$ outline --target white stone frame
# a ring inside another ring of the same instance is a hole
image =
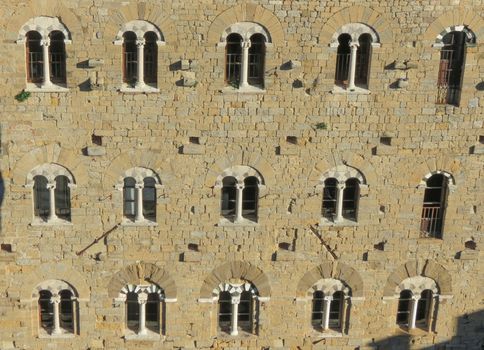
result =
[[[116,303],[123,303],[125,306],[124,315],[126,315],[126,302],[128,293],[132,292],[138,295],[139,313],[139,330],[133,334],[131,332],[126,325],[127,319],[125,319],[125,331],[127,337],[143,337],[147,336],[149,337],[155,335],[157,338],[162,332],[163,308],[161,304],[166,302],[170,302],[174,301],[165,298],[164,290],[155,284],[141,284],[137,285],[129,284],[123,287],[119,293],[118,297],[115,300]],[[159,306],[160,314],[158,315],[159,327],[159,333],[153,334],[146,326],[146,305],[148,298],[148,294],[152,293],[155,293],[159,295],[160,307]]]
[[[459,32],[464,32],[466,35],[466,44],[475,44],[477,39],[476,35],[475,34],[468,26],[464,25],[454,25],[452,26],[446,27],[445,29],[436,36],[435,42],[432,46],[436,48],[441,48],[444,46],[443,39],[445,35],[449,33],[454,31]]]
[[[125,171],[118,179],[117,184],[114,186],[116,190],[123,192],[124,188],[124,180],[129,177],[134,178],[136,182],[136,197],[135,201],[136,205],[136,216],[134,222],[123,215],[123,224],[150,225],[156,225],[156,222],[149,220],[144,218],[143,213],[143,198],[144,178],[153,178],[155,182],[155,188],[158,195],[158,190],[163,188],[163,187],[157,174],[152,170],[148,168],[140,167],[134,167]],[[124,206],[124,195],[122,199]]]
[[[418,303],[421,297],[421,293],[425,290],[432,290],[432,297],[431,304],[428,311],[427,331],[431,331],[432,322],[436,308],[440,295],[438,286],[435,280],[424,276],[415,276],[404,279],[395,289],[395,297],[398,301],[400,297],[400,293],[404,290],[409,290],[412,294],[412,299],[409,306],[409,316],[408,329],[409,331],[416,328],[416,319]]]
[[[41,290],[49,291],[52,295],[50,301],[53,305],[54,315],[54,327],[51,334],[48,333],[40,327],[40,319],[37,320],[38,331],[39,337],[53,337],[57,338],[62,337],[70,337],[77,334],[78,314],[78,307],[77,307],[79,298],[76,290],[68,283],[62,280],[51,279],[43,281],[35,287],[32,293],[32,304],[36,303],[37,310],[36,314],[40,317],[40,312],[38,302]],[[72,295],[71,299],[72,303],[73,327],[73,334],[60,327],[60,303],[61,301],[60,292],[64,290],[69,291]],[[34,304],[31,309],[35,309]]]
[[[381,47],[380,39],[377,32],[371,27],[363,23],[355,22],[346,24],[339,28],[333,35],[329,44],[330,48],[336,50],[339,46],[338,38],[342,34],[346,34],[350,35],[351,39],[350,46],[350,58],[348,78],[348,91],[354,91],[358,89],[355,84],[356,62],[357,56],[357,52],[359,45],[359,37],[364,34],[368,34],[372,37],[371,48],[377,48]]]
[[[137,53],[138,57],[137,70],[137,80],[134,88],[124,83],[121,88],[121,91],[126,92],[158,92],[159,90],[155,87],[148,85],[144,82],[144,48],[145,42],[144,35],[149,32],[154,32],[157,38],[156,43],[158,47],[165,45],[164,37],[161,32],[156,26],[149,22],[144,20],[133,20],[122,25],[116,36],[114,42],[113,40],[114,45],[121,45],[124,43],[124,39],[123,35],[127,32],[132,32],[136,35]],[[156,62],[157,66],[158,62]]]
[[[232,311],[231,326],[231,330],[230,335],[235,336],[239,335],[238,326],[238,306],[240,302],[240,299],[242,292],[247,291],[251,293],[253,299],[257,301],[260,300],[257,289],[253,284],[248,282],[236,283],[229,283],[225,282],[220,284],[214,289],[212,293],[213,297],[212,301],[218,303],[220,292],[228,292],[231,296]],[[252,322],[257,323],[254,316]],[[218,321],[218,312],[217,314],[217,323]],[[254,310],[252,310],[253,314],[254,315]],[[253,308],[256,308],[255,304]]]
[[[361,196],[362,192],[366,192],[368,188],[364,175],[356,168],[346,165],[339,165],[323,173],[316,188],[321,194],[324,190],[325,184],[325,180],[332,178],[336,179],[338,183],[337,186],[337,199],[336,216],[334,221],[321,216],[321,223],[323,224],[348,223],[348,220],[345,220],[342,215],[343,193],[345,188],[345,184],[348,179],[355,178],[359,183],[359,195]],[[357,203],[357,211],[359,211],[359,199]]]
[[[248,84],[248,59],[249,49],[251,46],[250,38],[255,34],[261,34],[265,39],[265,45],[266,49],[272,47],[272,42],[270,34],[266,28],[255,22],[238,22],[231,25],[224,30],[220,38],[218,45],[220,47],[225,47],[227,37],[231,34],[237,34],[241,36],[242,40],[241,44],[242,48],[241,63],[241,80],[239,84],[239,90],[245,90],[256,89],[258,88]]]
[[[50,60],[44,58],[49,56],[50,37],[49,36],[51,32],[56,31],[62,32],[64,36],[64,44],[71,44],[70,33],[66,27],[60,21],[57,17],[38,16],[30,19],[20,28],[16,43],[26,46],[26,34],[31,31],[37,31],[41,36],[41,44],[43,47],[43,62],[44,75],[42,84],[38,87],[35,83],[27,83],[27,91],[40,91],[49,92],[53,91],[57,92],[62,91],[68,91],[64,86],[57,85],[51,82],[50,77]],[[26,59],[27,61],[27,55],[25,55]]]
[[[223,186],[223,179],[227,177],[231,177],[235,178],[237,182],[236,187],[236,217],[234,223],[238,224],[247,223],[252,221],[245,219],[242,215],[242,207],[244,184],[245,179],[249,177],[255,177],[258,181],[258,185],[259,195],[257,199],[259,205],[259,199],[263,193],[265,193],[266,188],[263,176],[255,169],[249,166],[241,165],[240,165],[225,169],[217,178],[214,188],[222,190]],[[228,220],[223,218],[222,223],[228,222]]]
[[[330,278],[326,278],[318,281],[312,287],[308,289],[307,296],[308,300],[312,301],[314,292],[319,291],[323,292],[324,297],[323,316],[323,320],[321,327],[323,333],[330,330],[329,325],[329,320],[331,304],[334,292],[343,292],[344,296],[342,308],[341,313],[341,333],[344,333],[344,329],[346,328],[346,315],[351,297],[351,290],[343,281],[336,279]],[[311,313],[312,311],[312,303],[311,306]]]
[[[70,171],[61,165],[54,163],[45,163],[35,167],[27,175],[25,188],[32,188],[32,225],[47,224],[69,224],[71,223],[58,217],[55,212],[55,198],[56,178],[59,176],[65,176],[69,181],[68,186],[71,190],[77,188],[74,177]],[[33,180],[37,176],[44,176],[47,180],[47,189],[49,190],[50,200],[50,213],[46,223],[39,217],[35,216],[35,194],[33,191],[35,181]]]

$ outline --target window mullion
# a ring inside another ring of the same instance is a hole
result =
[[[144,218],[143,213],[143,193],[144,183],[138,183],[135,185],[136,191],[136,212],[135,221],[140,222],[138,221],[143,221]]]
[[[351,42],[350,45],[350,63],[349,78],[348,87],[350,91],[354,91],[355,89],[355,80],[356,68],[357,54],[357,50],[359,46],[359,42]]]
[[[137,50],[138,61],[137,72],[137,78],[136,87],[138,88],[142,88],[145,86],[144,77],[144,56],[145,38],[136,40]]]
[[[240,76],[241,74],[241,79],[239,87],[244,88],[248,87],[248,79],[249,53],[249,49],[251,45],[251,41],[249,40],[245,40],[241,42],[242,50],[241,65],[241,69]]]
[[[47,87],[52,86],[52,83],[50,77],[50,62],[49,53],[50,39],[48,38],[46,39],[41,40],[41,45],[43,48],[43,61],[44,77],[42,85],[42,87]]]
[[[232,310],[231,331],[231,335],[234,336],[238,335],[238,308],[240,300],[240,295],[239,297],[235,296],[232,296],[231,300],[232,306]]]

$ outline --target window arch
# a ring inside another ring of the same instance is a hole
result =
[[[421,234],[423,237],[442,238],[447,198],[448,194],[449,182],[450,175],[443,173],[436,173],[426,178],[421,218],[420,229]]]
[[[70,284],[60,280],[48,280],[38,284],[34,291],[33,297],[37,302],[39,334],[44,336],[49,335],[56,336],[74,334],[78,334],[78,324],[79,316],[78,297],[76,292]]]
[[[312,328],[320,332],[335,331],[341,333],[345,331],[348,318],[347,316],[351,294],[350,288],[340,280],[329,278],[320,280],[309,289],[308,294],[312,299],[311,322]]]
[[[253,222],[257,222],[258,218],[258,203],[260,190],[264,188],[262,176],[254,169],[246,166],[236,166],[224,171],[217,179],[216,187],[221,188],[221,216],[228,221],[236,223],[240,223],[249,221]]]
[[[124,24],[115,39],[114,44],[118,45],[122,45],[123,53],[123,82],[122,91],[138,90],[143,91],[157,91],[158,53],[158,47],[165,44],[163,36],[160,30],[150,22],[139,20],[135,20]]]
[[[50,163],[39,166],[31,170],[27,177],[27,187],[32,187],[33,191],[33,215],[34,223],[48,223],[53,224],[67,222],[71,221],[71,189],[76,187],[72,174],[65,168],[57,164]]]
[[[240,283],[221,283],[213,292],[214,298],[218,304],[218,328],[220,332],[227,333],[233,336],[238,335],[240,331],[246,333],[253,334],[257,334],[258,320],[258,293],[256,287],[252,284],[245,281]]]
[[[374,29],[367,25],[362,23],[350,23],[344,25],[337,31],[333,35],[330,47],[337,48],[335,78],[335,85],[353,91],[357,88],[368,89],[370,72],[372,47],[380,47],[379,37]]]
[[[439,297],[439,289],[435,281],[429,277],[419,276],[415,276],[406,279],[401,282],[397,288],[398,298],[398,303],[396,321],[398,326],[406,328],[410,330],[418,328],[428,331],[432,330],[436,315],[437,305]]]
[[[158,177],[151,169],[136,167],[124,172],[123,176],[118,179],[118,183],[115,187],[123,192],[123,223],[127,224],[132,223],[137,223],[152,224],[156,222],[157,189],[163,188]]]
[[[341,165],[328,171],[321,177],[319,186],[323,188],[322,213],[322,218],[327,222],[331,222],[335,223],[349,221],[358,221],[358,208],[361,188],[366,185],[366,181],[363,175],[356,169],[345,165]]]
[[[44,89],[48,89],[58,87],[63,88],[66,84],[66,51],[65,44],[70,42],[70,35],[66,27],[60,22],[58,18],[41,16],[31,19],[23,25],[19,32],[17,44],[25,44],[26,52],[26,69],[27,83],[33,85],[28,85],[27,88],[39,87]]]
[[[232,25],[225,30],[221,38],[221,44],[225,46],[225,78],[226,84],[233,87],[242,89],[251,87],[264,88],[264,76],[266,49],[271,42],[270,36],[268,32],[264,27],[257,23],[249,22],[240,22]]]
[[[467,45],[475,43],[475,37],[474,33],[464,26],[457,26],[449,28],[439,35],[437,39],[438,43],[434,46],[440,47],[440,59],[437,86],[437,104],[444,104],[459,105],[461,91],[464,72],[466,49]]]

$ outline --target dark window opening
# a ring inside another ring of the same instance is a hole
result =
[[[34,177],[34,185],[33,189],[34,193],[34,215],[43,219],[46,221],[50,213],[50,193],[47,187],[48,182],[46,177],[39,175]]]
[[[341,325],[343,308],[344,298],[344,294],[342,291],[338,291],[333,294],[333,298],[330,304],[329,318],[329,322],[328,327],[335,330],[341,330]]]
[[[437,103],[440,104],[447,104],[458,105],[459,103],[462,81],[464,69],[466,34],[460,31],[458,32],[454,31],[445,35],[442,40],[444,45],[441,50],[437,88],[438,86]]]
[[[218,305],[219,303],[218,315],[218,319],[219,329],[224,332],[228,333],[232,332],[231,331],[232,305],[230,293],[226,291],[219,293],[219,298]]]
[[[359,46],[357,50],[356,61],[355,80],[355,84],[361,86],[359,87],[368,88],[371,58],[371,46],[372,40],[371,35],[365,33],[360,36],[358,40],[359,42]]]
[[[157,293],[149,293],[146,305],[146,327],[150,330],[154,332],[158,333],[160,329],[160,295]]]
[[[232,86],[238,89],[239,85],[241,76],[241,69],[242,49],[241,45],[242,43],[242,39],[240,35],[236,34],[231,34],[227,37],[226,50],[226,59],[225,80],[227,84]]]
[[[398,305],[396,324],[404,326],[408,326],[410,313],[410,309],[412,298],[412,292],[409,290],[403,290],[400,294]]]
[[[311,323],[314,329],[319,330],[321,330],[324,316],[324,295],[322,291],[315,291],[313,294],[312,304],[312,308]]]
[[[138,60],[136,40],[137,40],[136,34],[132,32],[125,32],[123,35],[123,81],[128,84],[133,85],[137,82],[137,72]]]
[[[55,210],[57,217],[66,220],[70,221],[71,217],[71,209],[70,196],[69,179],[65,176],[58,176],[55,178],[56,186],[54,191],[55,199]]]
[[[238,325],[240,328],[242,330],[249,333],[252,333],[252,326],[253,314],[252,316],[253,308],[253,302],[252,295],[249,291],[245,291],[241,293],[240,300],[238,308]]]
[[[63,290],[59,293],[60,295],[59,315],[60,321],[60,327],[69,332],[74,333],[74,313],[73,302],[72,297],[73,297],[72,293],[68,290]]]
[[[357,219],[357,209],[359,193],[359,182],[356,178],[351,178],[346,181],[344,190],[343,191],[342,216],[346,219],[354,221],[358,220]]]
[[[135,189],[136,182],[134,178],[130,177],[124,179],[123,196],[123,213],[125,217],[134,220],[136,215],[136,187]]]
[[[421,233],[424,237],[442,238],[443,221],[444,217],[445,205],[447,194],[448,178],[441,174],[434,174],[427,181],[424,196],[424,200],[423,204],[420,229]]]
[[[264,76],[265,44],[265,37],[261,34],[255,34],[250,38],[251,44],[248,55],[248,76],[247,74],[248,84],[263,87],[264,85]]]
[[[258,220],[257,219],[258,203],[258,187],[259,183],[257,178],[252,176],[253,177],[247,177],[244,181],[244,186],[242,198],[243,198],[242,205],[242,216],[247,219],[254,221]]]
[[[145,38],[144,53],[144,83],[156,85],[157,81],[157,67],[158,55],[157,42],[158,38],[154,32],[147,32],[144,37]]]
[[[51,81],[54,83],[66,83],[66,61],[65,42],[65,38],[63,33],[59,31],[54,31],[50,33],[50,44],[49,49],[50,59],[50,69]]]
[[[237,190],[236,188],[237,180],[233,177],[225,177],[223,180],[222,194],[221,199],[221,215],[226,218],[232,220],[235,218],[236,210],[236,194]]]
[[[338,181],[334,178],[329,178],[324,181],[323,197],[322,212],[322,216],[330,220],[334,220],[336,216],[337,204],[337,196],[338,188],[337,190]]]
[[[53,304],[51,303],[52,293],[46,290],[41,290],[39,293],[38,308],[39,306],[39,319],[41,328],[42,328],[49,333],[53,330],[54,324],[54,313]]]
[[[338,45],[336,61],[335,82],[336,85],[342,86],[346,87],[348,85],[349,75],[350,55],[351,49],[350,51],[351,35],[344,33],[346,34],[341,34],[338,38],[339,45]]]
[[[33,83],[42,83],[44,75],[43,66],[43,49],[41,45],[41,34],[35,31],[31,31],[26,34],[26,44],[27,66],[27,81]]]
[[[144,179],[143,196],[143,217],[148,220],[152,221],[156,221],[156,190],[155,186],[156,182],[152,177],[148,177]]]
[[[135,332],[137,332],[139,328],[139,310],[138,295],[133,292],[129,292],[126,296],[126,318],[127,328]]]
[[[415,322],[416,320],[416,326],[420,327],[425,328],[428,326],[429,316],[431,303],[433,294],[431,290],[426,290],[422,291],[420,299],[418,301]]]

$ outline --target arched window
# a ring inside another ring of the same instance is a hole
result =
[[[396,321],[398,325],[407,326],[408,326],[410,314],[410,306],[412,299],[412,292],[409,290],[404,290],[400,292],[400,294],[398,302],[397,319]]]
[[[223,179],[223,184],[221,198],[221,215],[226,218],[230,220],[234,220],[236,215],[236,209],[237,187],[237,181],[234,177],[228,176]]]
[[[319,330],[320,330],[323,324],[324,314],[324,295],[322,291],[317,290],[313,292],[312,305],[312,311],[311,322],[314,329]]]
[[[61,219],[70,221],[71,211],[70,195],[69,180],[66,176],[60,175],[55,178],[56,183],[54,192],[55,200],[55,210],[57,217]]]
[[[143,201],[143,215],[145,219],[152,221],[156,221],[156,186],[155,188],[156,183],[155,179],[151,177],[147,177],[143,180],[144,186],[142,191]]]
[[[425,290],[421,292],[420,298],[418,301],[416,313],[416,319],[415,317],[416,326],[422,328],[427,329],[430,321],[430,313],[433,295],[432,290]]]
[[[330,305],[329,318],[328,324],[329,328],[339,331],[341,331],[342,319],[343,306],[344,300],[344,293],[341,291],[336,291],[333,295]]]
[[[134,292],[129,292],[126,296],[126,327],[134,332],[138,332],[140,319],[139,310],[140,309],[138,299],[138,294]]]
[[[336,59],[335,84],[344,87],[348,86],[350,63],[350,49],[351,37],[348,33],[344,33],[338,36],[338,44]]]
[[[52,31],[49,36],[50,40],[49,50],[50,66],[51,81],[56,84],[62,83],[66,84],[66,63],[65,42],[65,38],[64,34],[60,31]]]
[[[467,38],[466,33],[462,31],[453,31],[446,34],[442,39],[442,43],[443,45],[440,52],[440,61],[438,77],[438,89],[437,104],[447,104],[458,105],[459,103],[461,89],[465,63],[465,50]]]
[[[252,296],[251,292],[247,291],[243,291],[240,296],[240,300],[238,310],[238,324],[241,330],[245,332],[252,333],[253,319],[253,303]]]
[[[221,332],[230,333],[231,329],[232,317],[232,299],[231,295],[228,291],[224,291],[219,294],[218,307],[218,325]]]
[[[264,86],[264,81],[265,47],[265,37],[261,34],[253,34],[250,39],[250,46],[248,54],[248,75],[247,79],[249,85],[251,85],[263,88]]]
[[[47,290],[41,290],[39,293],[38,305],[39,311],[39,315],[40,327],[44,329],[48,334],[51,334],[54,328],[54,308],[53,304],[51,300],[52,296],[51,292]]]
[[[357,50],[356,61],[355,84],[358,86],[365,88],[368,88],[371,54],[371,46],[372,38],[370,34],[364,33],[359,37],[358,42],[359,45]]]
[[[59,314],[60,323],[60,327],[66,331],[74,334],[74,306],[73,295],[71,291],[67,290],[63,290],[59,292],[60,297]]]
[[[123,81],[129,85],[134,86],[138,79],[137,75],[138,71],[138,58],[136,40],[136,33],[129,31],[123,34]]]
[[[225,49],[226,60],[225,79],[226,83],[235,88],[239,87],[241,75],[240,72],[241,68],[242,50],[242,38],[239,34],[233,33],[228,36]]]
[[[132,177],[128,177],[124,179],[123,196],[123,208],[124,217],[134,221],[136,214],[136,190],[135,186],[137,181]]]
[[[253,176],[244,179],[244,187],[242,193],[242,216],[247,219],[253,221],[257,221],[257,216],[258,194],[258,187],[259,183],[257,178]]]
[[[160,294],[156,293],[149,293],[147,298],[146,307],[146,327],[153,332],[158,333],[160,332]]]
[[[358,220],[357,219],[357,210],[359,194],[359,181],[354,178],[349,178],[345,183],[343,192],[342,213],[343,218],[354,221]]]
[[[322,216],[330,220],[334,220],[336,216],[337,210],[337,205],[338,181],[333,178],[329,178],[324,181],[323,197],[322,212]]]
[[[48,182],[47,178],[40,175],[34,177],[33,193],[34,191],[34,215],[40,218],[45,221],[47,221],[50,215],[50,192],[48,188],[47,189]]]
[[[29,31],[26,35],[26,47],[27,77],[27,81],[31,83],[42,83],[43,81],[44,73],[43,68],[44,64],[43,49],[41,45],[42,36],[39,32],[35,31]]]
[[[158,57],[157,36],[155,32],[149,31],[144,36],[144,82],[147,84],[151,84],[156,87],[157,81],[157,67]]]
[[[426,182],[421,219],[421,223],[420,227],[421,233],[424,237],[442,238],[443,227],[446,203],[448,184],[448,178],[442,174],[433,174]]]

